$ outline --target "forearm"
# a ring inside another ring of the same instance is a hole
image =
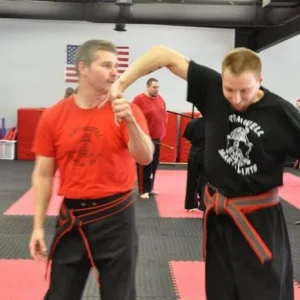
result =
[[[182,77],[181,70],[178,70],[178,68],[174,68],[173,65],[179,63],[177,62],[183,60],[183,56],[179,53],[167,47],[163,46],[154,46],[147,52],[132,63],[130,65],[127,69],[120,77],[118,80],[119,91],[123,92],[133,83],[139,78],[144,76],[161,68],[166,67],[170,69],[170,71],[179,76]]]
[[[153,159],[154,147],[153,143],[151,139],[140,127],[135,120],[134,120],[126,125],[128,126],[129,138],[128,147],[130,152],[133,157],[137,162],[138,163],[142,165],[148,165]]]
[[[34,220],[34,228],[37,229],[43,229],[45,220],[45,218],[49,203],[52,194],[53,176],[42,176],[35,174],[33,174],[32,181],[32,187],[34,195],[34,205],[35,209]]]

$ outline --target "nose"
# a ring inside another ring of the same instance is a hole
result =
[[[111,74],[114,76],[118,76],[118,68],[116,67],[112,67],[111,70]]]
[[[239,105],[240,104],[242,100],[240,94],[238,93],[236,94],[232,97],[232,99],[234,103],[234,104]]]

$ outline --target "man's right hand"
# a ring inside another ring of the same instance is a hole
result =
[[[45,236],[44,229],[34,229],[32,233],[32,234],[29,246],[30,252],[31,255],[34,260],[39,261],[43,261],[43,262],[47,260],[47,250],[45,242]]]

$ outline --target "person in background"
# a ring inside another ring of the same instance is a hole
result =
[[[192,119],[187,125],[183,135],[184,138],[191,142],[191,147],[189,152],[188,161],[187,179],[186,186],[185,209],[189,211],[194,211],[199,209],[203,211],[205,207],[204,202],[204,188],[205,184],[204,165],[205,132],[204,120],[201,115],[199,118]]]
[[[152,162],[148,165],[144,166],[137,164],[138,183],[138,187],[141,199],[149,199],[149,194],[156,194],[153,190],[156,172],[159,164],[160,150],[160,145],[161,139],[166,135],[167,115],[166,106],[165,102],[162,97],[159,93],[160,86],[158,80],[154,78],[149,78],[146,83],[146,91],[138,95],[133,99],[133,103],[137,105],[141,110],[146,118],[151,137],[155,146],[155,149]]]
[[[74,89],[72,87],[68,87],[65,91],[65,93],[64,98],[68,98],[69,97],[75,93]]]
[[[292,158],[293,162],[293,168],[298,169],[300,169],[300,160],[298,159],[296,159]],[[299,114],[300,112],[300,99],[297,99],[296,102],[296,109],[297,107]],[[289,155],[288,157],[289,161],[291,157]]]

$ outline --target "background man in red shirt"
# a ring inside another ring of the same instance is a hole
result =
[[[141,198],[145,199],[149,199],[149,194],[154,193],[153,190],[155,175],[159,163],[160,149],[160,143],[161,139],[165,136],[166,132],[167,115],[166,106],[165,102],[159,93],[160,86],[158,80],[154,78],[147,79],[146,87],[146,91],[138,95],[134,98],[133,103],[140,107],[141,110],[146,118],[151,137],[155,146],[155,149],[152,162],[149,165],[145,166],[137,164],[138,182],[139,191]]]

